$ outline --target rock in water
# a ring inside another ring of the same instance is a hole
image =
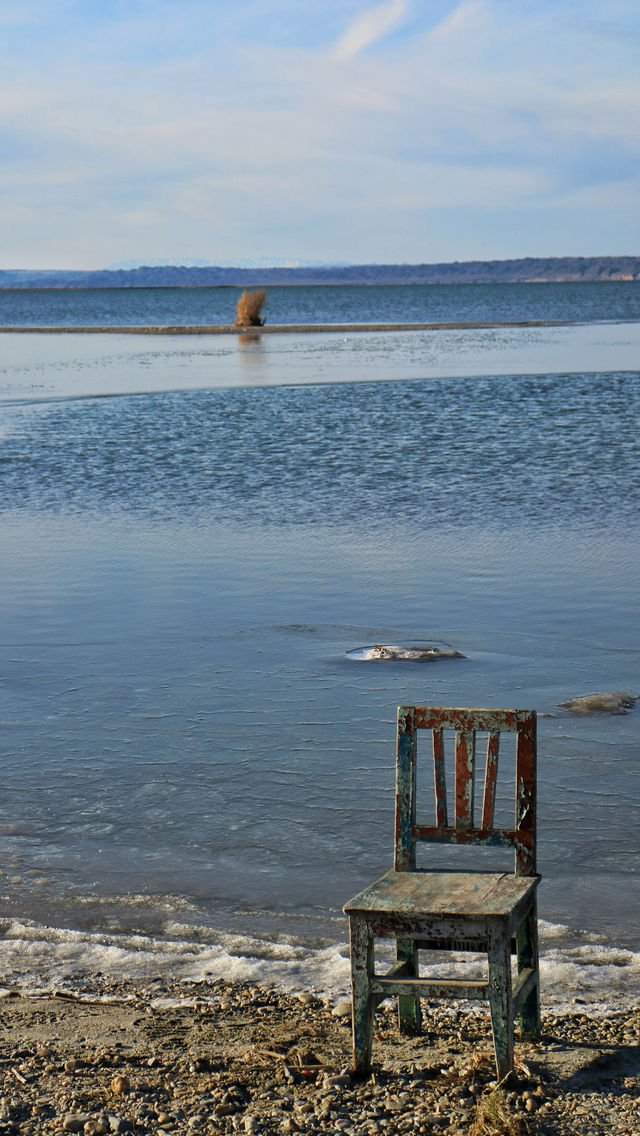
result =
[[[590,693],[558,704],[563,708],[577,714],[606,713],[617,715],[626,714],[635,704],[638,696],[633,696],[621,691],[602,693]]]
[[[376,644],[347,652],[347,657],[356,661],[397,661],[424,662],[447,658],[460,658],[464,657],[461,653],[451,648],[432,645],[392,645]]]

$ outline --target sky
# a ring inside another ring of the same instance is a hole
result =
[[[0,268],[99,268],[127,261],[179,263],[196,258],[210,264],[276,259],[294,262],[414,263],[535,256],[640,254],[640,3],[636,0],[315,0],[74,0],[0,0]]]

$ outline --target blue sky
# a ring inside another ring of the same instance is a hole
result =
[[[385,263],[564,255],[640,254],[640,3],[636,0],[380,0],[311,0],[236,0],[0,0],[0,268],[93,268],[128,260],[202,258],[211,263],[264,258]]]

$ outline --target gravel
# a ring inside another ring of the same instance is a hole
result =
[[[300,997],[251,985],[220,982],[169,987],[160,979],[135,987],[101,978],[87,981],[81,996],[6,994],[0,1002],[0,1132],[25,1136],[72,1132],[93,1136],[124,1133],[146,1136],[215,1136],[220,1134],[331,1133],[355,1136],[485,1133],[598,1136],[640,1133],[640,1012],[594,1017],[581,1013],[546,1018],[540,1043],[517,1043],[516,1070],[503,1086],[496,1087],[488,1015],[463,1004],[427,1006],[425,1033],[418,1039],[399,1036],[393,1007],[383,1006],[377,1017],[373,1075],[361,1082],[350,1078],[350,1018],[334,1015],[335,1003],[309,993]],[[487,1119],[498,1100],[502,1127],[490,1127]]]

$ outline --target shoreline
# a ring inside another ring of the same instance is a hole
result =
[[[416,323],[355,323],[333,324],[293,324],[267,325],[260,327],[236,327],[232,325],[86,325],[63,326],[12,325],[0,326],[0,333],[27,334],[113,334],[152,335],[233,335],[258,337],[262,334],[319,333],[341,333],[418,331],[495,329],[582,326],[583,321],[563,320],[521,320],[517,321],[459,321]]]
[[[113,1132],[165,1136],[247,1133],[341,1133],[350,1136],[403,1132],[460,1136],[469,1132],[563,1136],[587,1132],[592,1136],[627,1135],[637,1129],[640,1056],[640,1012],[616,1013],[597,1019],[578,1012],[559,1018],[544,1012],[541,1042],[516,1042],[516,1069],[504,1085],[496,1087],[488,1010],[468,1010],[468,1004],[430,1003],[422,1038],[400,1037],[393,1007],[382,1005],[376,1019],[373,1075],[363,1082],[351,1079],[350,1006],[344,999],[334,1003],[310,992],[294,995],[248,983],[235,984],[219,979],[202,984],[165,982],[156,978],[133,985],[88,977],[86,994],[24,996],[5,989],[0,1004],[0,1131],[32,1136],[68,1131],[97,1136]],[[497,1107],[510,1127],[480,1127]]]

